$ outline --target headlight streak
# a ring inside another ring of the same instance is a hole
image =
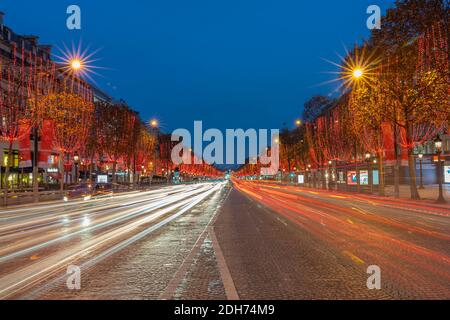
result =
[[[168,196],[170,192],[180,192],[179,188],[176,190],[159,190],[159,192],[152,191],[150,192],[136,193],[132,195],[121,195],[113,199],[102,199],[102,201],[98,201],[92,200],[89,206],[86,206],[84,202],[72,203],[68,209],[65,204],[62,207],[70,210],[64,210],[64,213],[69,217],[77,215],[81,213],[95,212],[99,211],[125,207],[145,202],[159,198],[164,198]],[[34,207],[34,211],[38,212],[31,215],[18,215],[13,218],[0,219],[0,221],[4,226],[0,226],[0,237],[8,230],[10,230],[21,227],[20,231],[24,231],[26,230],[25,226],[31,226],[31,228],[39,227],[58,222],[61,212],[55,210],[51,213],[47,213],[52,209],[56,209],[62,205],[50,206],[45,205],[43,206]],[[9,220],[20,220],[20,222],[6,224],[3,222]],[[130,199],[130,201],[124,203],[124,199]],[[186,191],[193,190],[192,188],[180,191]],[[32,219],[35,215],[38,219]],[[147,195],[152,197],[143,197]],[[82,206],[82,210],[80,210],[80,206]],[[14,230],[15,232],[19,230]]]
[[[70,247],[49,257],[39,260],[33,264],[19,270],[0,279],[0,298],[4,298],[9,296],[24,286],[28,286],[53,274],[57,269],[62,267],[68,262],[81,257],[92,252],[109,243],[116,241],[134,231],[138,228],[155,220],[179,208],[175,213],[154,225],[152,225],[137,234],[132,236],[108,249],[104,252],[88,261],[82,266],[89,266],[96,263],[101,259],[120,250],[173,220],[177,218],[213,193],[219,191],[223,186],[222,182],[219,184],[206,184],[201,187],[202,192],[195,195],[191,195],[186,199],[179,201],[152,214],[120,227],[107,232],[77,246]]]
[[[111,199],[103,197],[96,197],[88,204],[81,200],[77,200],[66,203],[62,202],[56,203],[54,201],[50,203],[31,204],[18,206],[13,209],[2,209],[1,212],[0,222],[20,219],[45,213],[47,215],[55,215],[51,209],[63,208],[78,209],[80,205],[89,206],[98,202],[101,203]],[[131,199],[135,197],[139,197],[152,194],[176,192],[181,190],[185,190],[187,186],[180,185],[178,186],[170,186],[148,191],[135,191],[120,193],[114,195],[114,200]],[[40,213],[36,213],[37,210]]]
[[[354,253],[364,261],[377,261],[377,264],[384,266],[383,270],[387,276],[396,276],[396,270],[406,267],[410,268],[411,274],[403,280],[418,287],[426,287],[428,282],[435,278],[450,282],[450,257],[445,249],[441,248],[450,241],[450,237],[442,230],[433,230],[437,224],[425,229],[417,225],[419,221],[408,219],[397,220],[398,216],[391,217],[388,212],[382,212],[389,209],[377,209],[376,203],[388,201],[374,198],[369,201],[362,201],[361,205],[369,207],[370,211],[360,209],[355,211],[353,201],[331,197],[333,193],[324,191],[316,196],[310,195],[297,187],[279,185],[273,189],[271,185],[253,182],[235,181],[239,188],[250,196],[257,194],[254,198],[310,234],[327,243],[343,254]],[[416,236],[440,245],[427,247],[421,240],[416,240]],[[435,282],[433,287],[444,291],[449,289],[440,282]],[[423,212],[421,219],[430,220],[436,217]]]
[[[114,218],[106,217],[100,221],[102,222],[94,224],[88,227],[83,227],[81,224],[82,229],[79,229],[80,225],[64,230],[67,232],[78,229],[77,231],[69,233],[47,241],[45,241],[50,235],[46,235],[39,237],[33,237],[29,240],[20,242],[18,245],[13,246],[9,246],[0,250],[0,254],[5,256],[0,256],[0,264],[14,258],[27,254],[59,242],[65,240],[72,238],[85,232],[90,232],[96,230],[129,220],[144,214],[149,213],[149,211],[159,209],[172,203],[176,203],[182,199],[191,197],[197,193],[203,192],[211,186],[207,185],[201,185],[201,187],[192,191],[182,193],[182,194],[170,197],[166,197],[160,201],[136,208],[129,209],[124,212],[119,212],[112,217]],[[25,247],[37,241],[39,244],[5,255],[4,254],[9,251],[16,250],[21,247]],[[60,231],[54,231],[53,234],[59,235]],[[4,241],[1,236],[0,240]]]
[[[130,245],[162,227],[167,224],[184,214],[213,193],[220,191],[224,184],[222,183],[217,185],[212,189],[203,194],[199,195],[192,199],[193,201],[184,206],[176,213],[155,224],[135,235],[125,240],[102,252],[98,255],[92,258],[80,265],[80,268],[85,271],[91,268],[96,264],[100,262],[106,258],[120,251]],[[60,283],[66,279],[66,275],[63,275],[53,280],[42,288],[37,289],[31,294],[32,296],[39,292],[44,291],[44,292],[56,284]]]

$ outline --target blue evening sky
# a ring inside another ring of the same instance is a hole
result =
[[[95,56],[102,59],[95,64],[107,68],[99,71],[102,76],[94,76],[98,86],[116,98],[123,98],[146,119],[156,116],[160,119],[164,129],[170,131],[176,128],[192,128],[194,120],[203,120],[205,128],[280,128],[285,123],[292,127],[294,119],[301,115],[303,103],[314,94],[331,94],[336,85],[318,85],[334,77],[325,71],[335,71],[335,67],[326,62],[322,58],[338,61],[337,53],[344,55],[344,45],[348,47],[368,36],[366,8],[373,3],[379,5],[384,12],[393,2],[386,0],[328,0],[324,1],[286,0],[154,0],[147,1],[65,0],[0,0],[0,10],[5,12],[5,23],[18,33],[39,35],[41,43],[58,45],[82,42],[102,50]],[[82,31],[69,31],[66,27],[66,7],[71,4],[78,4],[82,11]]]

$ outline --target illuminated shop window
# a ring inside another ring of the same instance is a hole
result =
[[[19,158],[18,151],[16,150],[13,151],[12,165],[9,166],[12,167],[18,167],[19,165]],[[9,154],[8,150],[4,150],[3,155],[3,157],[2,166],[6,167],[8,164],[9,158]]]

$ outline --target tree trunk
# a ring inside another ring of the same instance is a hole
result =
[[[408,148],[408,162],[410,181],[410,185],[411,199],[418,200],[420,200],[420,196],[418,192],[417,185],[415,169],[415,164],[413,150],[410,148]]]
[[[316,175],[314,171],[312,174],[313,186],[313,188],[316,188]]]
[[[117,182],[116,171],[117,161],[115,160],[113,161],[113,165],[112,176],[113,184],[116,184]]]
[[[378,157],[378,163],[379,181],[379,196],[385,196],[385,185],[384,168],[384,164],[382,151],[380,151]]]
[[[64,164],[64,156],[65,156],[64,152],[61,152],[60,155],[60,173],[61,177],[60,182],[60,191],[63,192],[64,190],[65,171]]]
[[[93,174],[94,160],[94,156],[91,156],[89,170],[89,181],[91,184],[95,182],[92,179]]]
[[[395,124],[394,129],[394,154],[395,158],[394,171],[394,194],[395,198],[399,198],[400,196],[399,183],[399,172],[400,162],[398,148],[398,128]]]
[[[415,168],[415,162],[413,150],[413,136],[412,127],[411,123],[407,122],[406,125],[406,130],[408,149],[407,147],[408,157],[408,163],[410,182],[410,187],[411,199],[420,200],[420,196],[418,192],[417,186],[417,182]]]
[[[7,203],[9,186],[10,164],[11,165],[13,157],[12,156],[12,142],[9,142],[8,151],[8,159],[5,167],[4,186],[4,204],[6,207]]]
[[[322,181],[322,189],[327,190],[326,177],[326,168],[324,167],[322,167],[321,175]]]

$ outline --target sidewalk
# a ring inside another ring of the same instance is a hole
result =
[[[436,200],[438,197],[438,185],[427,185],[422,189],[418,189],[421,199],[426,200]],[[410,189],[410,185],[400,185],[399,189],[400,193],[400,198],[410,198],[411,196]],[[445,199],[450,203],[450,185],[446,184],[443,187],[443,194]],[[389,185],[385,187],[385,192],[386,196],[394,196],[394,186]]]

